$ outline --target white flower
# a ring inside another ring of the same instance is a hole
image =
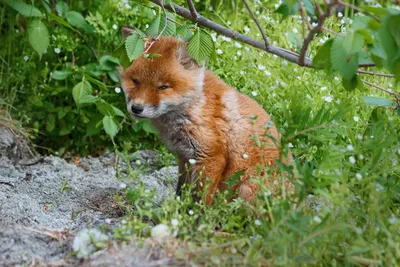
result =
[[[254,97],[258,95],[257,92],[253,91],[252,94]]]
[[[321,91],[324,91],[328,89],[326,88],[328,87],[324,86],[322,88],[321,86]]]
[[[276,59],[279,57],[277,55],[273,55],[273,58]]]
[[[312,97],[308,94],[306,94],[306,97],[310,100],[312,100]]]
[[[292,143],[288,143],[288,147],[291,148],[293,148],[294,147]]]
[[[354,147],[350,144],[348,145],[347,146],[347,150],[352,151],[354,151]]]
[[[388,219],[388,222],[391,224],[393,224],[397,222],[397,218],[393,217],[392,217]]]
[[[225,36],[221,36],[221,38],[222,40],[227,42],[231,42],[231,38]]]
[[[335,76],[334,79],[335,81],[339,81],[340,80],[339,77]]]
[[[364,232],[363,231],[360,227],[356,227],[358,228],[355,228],[356,233],[360,235]]]
[[[137,165],[141,165],[142,164],[140,160],[136,160],[135,163]]]
[[[333,98],[332,96],[323,96],[322,98],[326,101],[324,102],[329,102],[327,103],[332,102]]]
[[[192,165],[196,164],[196,160],[194,159],[189,159],[189,163]]]
[[[122,220],[121,223],[122,224],[126,224],[128,222],[126,220]]]
[[[219,54],[223,54],[223,51],[221,49],[217,49],[216,53],[217,51],[217,54],[221,55]]]
[[[274,7],[277,8],[279,7],[279,4],[275,4]]]
[[[243,48],[247,51],[250,51],[250,48],[246,46]]]
[[[356,162],[356,160],[354,156],[350,156],[349,158],[349,162],[353,164],[357,163]]]
[[[237,51],[237,55],[240,56],[242,55],[241,51]]]
[[[244,159],[248,159],[249,158],[248,154],[244,153],[246,154],[243,154],[243,157]]]
[[[180,201],[180,196],[178,196],[177,195],[176,200]]]
[[[393,85],[392,83],[388,83],[388,85],[390,88],[394,86]]]
[[[60,48],[55,48],[54,51],[57,55],[58,54],[61,52]]]
[[[113,24],[112,28],[115,30],[119,29],[117,28],[119,27],[115,24]]]
[[[149,26],[149,24],[146,24],[145,26],[146,30]]]
[[[242,45],[238,42],[236,42],[234,43],[235,47],[240,48],[242,48]]]
[[[95,229],[84,229],[80,231],[79,231],[75,237],[73,241],[72,248],[73,246],[73,251],[77,252],[77,257],[80,258],[86,258],[91,254],[97,250],[97,249],[105,246],[105,243],[108,239],[107,235],[103,234],[99,230]]]
[[[175,227],[179,225],[179,223],[178,219],[175,218],[171,220],[171,224]]]
[[[362,180],[363,177],[362,174],[358,173],[355,174],[357,175],[355,175],[358,180]]]
[[[227,24],[230,25],[231,25],[231,23],[228,19]]]
[[[265,70],[266,68],[264,65],[258,64],[258,66],[257,66],[259,70]]]
[[[264,72],[266,76],[271,76],[271,73],[267,70],[264,71]]]
[[[171,233],[169,227],[165,224],[159,224],[155,226],[154,226],[151,231],[151,235],[152,237],[160,240],[170,236]]]
[[[360,154],[358,158],[361,160],[363,160],[364,159],[364,155],[362,154]]]
[[[335,102],[338,104],[340,104],[341,100],[340,102],[340,99],[337,99]]]
[[[126,10],[127,9],[131,9],[132,8],[127,2],[125,5]]]
[[[245,26],[244,29],[245,33],[248,33],[250,30],[251,29],[247,26]]]
[[[357,139],[362,140],[363,138],[364,137],[360,134],[358,134],[357,137]]]
[[[357,122],[359,121],[359,117],[358,116],[354,116],[353,119],[356,123]]]
[[[53,40],[57,40],[56,36],[54,35],[51,36]]]
[[[242,75],[246,74],[244,73],[246,72],[241,70],[239,73]]]
[[[344,17],[342,16],[344,15],[340,12],[338,12],[337,16],[340,18]]]
[[[314,27],[316,27],[318,24],[316,22],[312,22],[311,26]]]
[[[315,222],[320,223],[322,222],[322,219],[318,216],[314,216],[313,219]]]
[[[254,221],[255,225],[260,226],[262,224],[260,220],[257,219]]]
[[[301,80],[301,77],[299,76],[295,77],[299,80]]]
[[[29,58],[28,56],[24,56],[23,58],[26,62]]]
[[[212,33],[211,36],[214,42],[216,42],[217,41],[216,34],[214,33]]]
[[[193,210],[189,210],[188,213],[189,215],[193,215],[194,213],[194,211]]]
[[[274,92],[272,95],[272,97],[276,97],[276,93]]]
[[[294,33],[298,33],[298,29],[296,28],[294,28],[293,31]]]
[[[117,87],[114,89],[116,93],[121,93],[121,88],[119,87]]]
[[[120,183],[119,186],[120,189],[124,189],[128,186],[124,183]]]

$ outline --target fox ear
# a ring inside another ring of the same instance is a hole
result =
[[[130,35],[133,33],[134,33],[134,29],[128,26],[122,26],[121,31],[123,39],[124,40]]]
[[[191,57],[187,51],[186,46],[187,48],[187,42],[181,42],[178,47],[176,51],[176,56],[181,65],[186,69],[190,70],[202,67],[202,64],[197,63],[195,59]]]

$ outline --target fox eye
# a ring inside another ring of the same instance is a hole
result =
[[[168,85],[164,85],[159,87],[158,86],[158,90],[164,90],[170,88],[170,86]]]
[[[138,83],[140,82],[136,79],[132,79],[133,83],[136,85],[140,84]]]

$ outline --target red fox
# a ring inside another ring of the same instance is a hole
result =
[[[277,129],[270,122],[271,118],[256,102],[226,84],[192,58],[186,51],[186,43],[174,38],[161,38],[152,44],[148,52],[162,55],[149,59],[142,56],[134,60],[132,64],[125,72],[121,71],[121,83],[126,96],[128,112],[136,119],[150,119],[169,149],[176,153],[178,159],[180,175],[176,194],[180,194],[182,187],[185,183],[194,183],[198,188],[202,188],[207,177],[212,181],[206,192],[206,204],[209,205],[216,190],[226,189],[226,180],[238,171],[244,170],[240,183],[231,190],[237,190],[238,197],[249,201],[253,200],[258,189],[257,185],[250,181],[250,176],[255,176],[256,172],[255,168],[258,163],[274,165],[274,160],[279,158],[279,152],[271,139],[266,137],[266,131],[279,141]],[[254,136],[266,143],[261,147],[255,145]]]

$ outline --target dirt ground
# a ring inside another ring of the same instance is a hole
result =
[[[23,138],[0,126],[0,266],[158,266],[176,266],[185,264],[167,256],[163,249],[159,245],[155,245],[150,240],[140,247],[134,241],[122,244],[112,240],[112,228],[117,227],[121,224],[123,214],[112,197],[123,187],[135,185],[131,180],[121,180],[116,178],[115,159],[115,153],[108,153],[98,158],[84,158],[67,161],[53,156],[42,157],[30,152],[27,142]],[[149,164],[148,173],[140,176],[137,180],[143,182],[148,186],[155,186],[159,194],[159,202],[165,195],[170,194],[173,187],[169,177],[177,177],[177,167],[172,167],[156,170],[158,155],[152,151],[139,151],[130,164],[134,169],[138,159],[144,164]],[[106,225],[107,233],[111,244],[106,249],[96,252],[87,260],[78,259],[71,254],[74,236],[82,229],[91,228],[97,228],[102,225]],[[124,168],[125,162],[121,162],[120,167]]]

